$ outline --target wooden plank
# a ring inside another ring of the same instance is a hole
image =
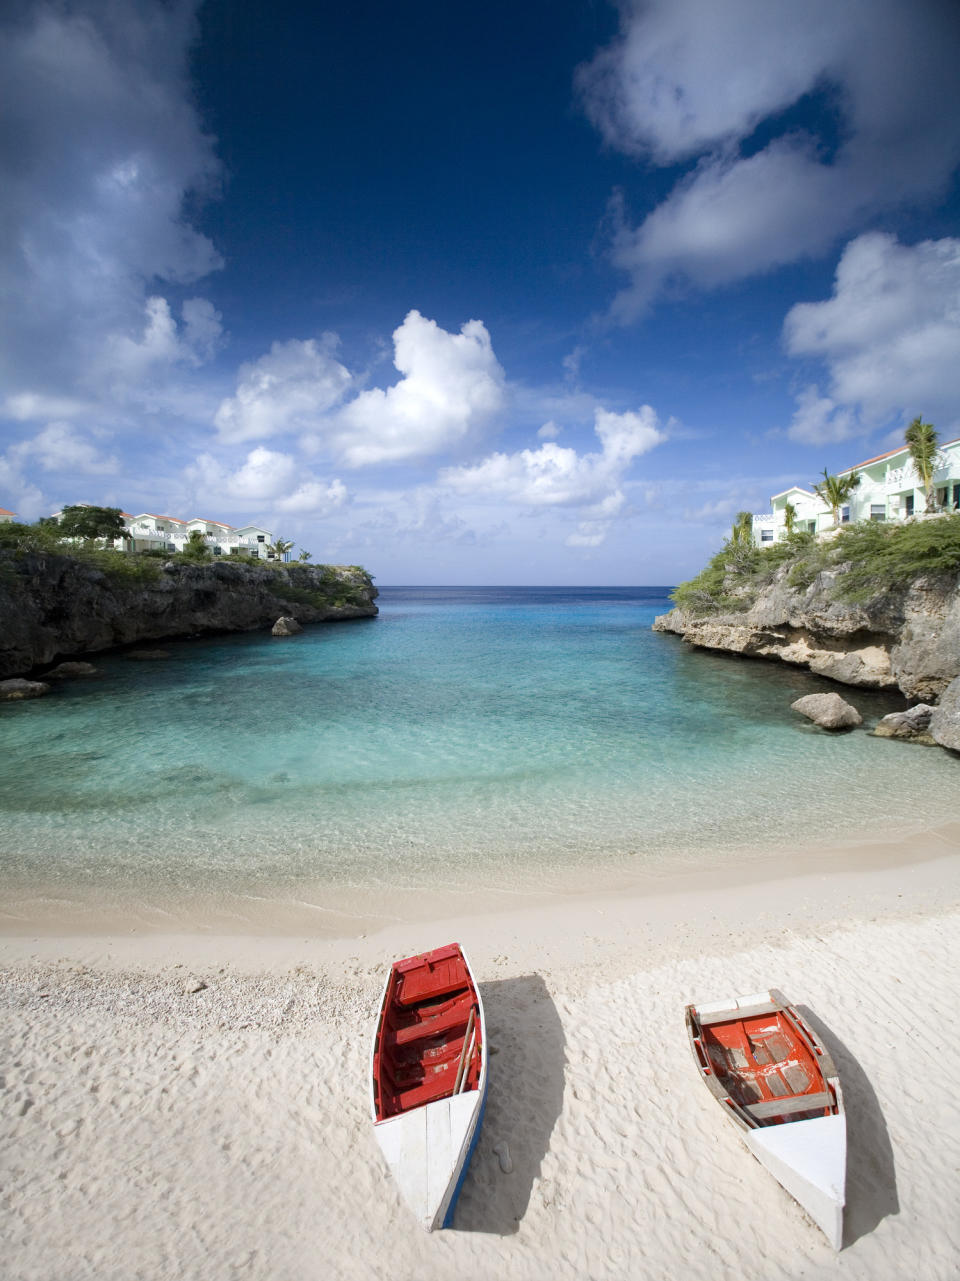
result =
[[[833,1105],[833,1096],[828,1091],[814,1094],[782,1098],[745,1105],[745,1110],[753,1117],[758,1119],[829,1107]]]
[[[772,1002],[731,1009],[729,1008],[721,1011],[697,1012],[697,1017],[701,1026],[708,1026],[712,1024],[736,1021],[767,1014],[773,1014],[779,1012],[780,1006]]]

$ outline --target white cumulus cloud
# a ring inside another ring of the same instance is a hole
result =
[[[348,465],[358,467],[381,462],[394,462],[437,454],[462,444],[482,429],[503,406],[505,377],[493,351],[489,334],[481,320],[467,321],[456,334],[445,330],[413,309],[394,333],[394,365],[403,378],[385,390],[374,388],[362,392],[338,414],[327,430],[327,441]]]
[[[794,7],[755,0],[624,0],[621,36],[580,72],[580,85],[589,114],[612,145],[661,165],[698,162],[638,227],[615,210],[614,260],[632,279],[614,307],[623,319],[637,313],[674,280],[714,287],[823,251],[860,221],[885,208],[926,201],[943,191],[960,157],[960,79],[956,74],[960,11],[946,0],[922,0],[907,6],[896,0],[811,1]],[[811,94],[837,122],[837,141],[823,133],[777,130],[776,116]],[[775,136],[759,149],[750,147],[751,134],[766,122]]]
[[[292,455],[260,446],[252,450],[240,466],[232,470],[209,454],[202,454],[186,470],[185,477],[194,500],[198,501],[212,493],[227,503],[259,508],[268,507],[275,512],[306,515],[323,515],[343,505],[347,497],[346,488],[338,478],[327,483],[306,472],[297,458]]]
[[[640,410],[618,413],[597,408],[595,415],[595,431],[601,443],[601,451],[586,453],[548,441],[535,450],[527,449],[511,454],[497,452],[475,465],[445,469],[441,474],[440,483],[459,493],[501,500],[532,508],[553,507],[574,507],[583,509],[584,520],[570,545],[595,546],[602,542],[612,520],[625,503],[620,483],[632,461],[666,439],[653,408],[644,405]]]
[[[35,436],[12,445],[7,452],[7,460],[18,468],[33,463],[48,472],[72,475],[109,475],[119,472],[119,463],[115,457],[105,455],[81,432],[66,422],[51,422]]]
[[[240,365],[236,394],[222,402],[215,415],[215,423],[222,439],[234,442],[262,439],[279,434],[308,432],[316,429],[330,410],[339,403],[352,382],[350,373],[334,356],[338,341],[334,334],[326,334],[319,340],[275,342],[268,353],[256,361]]]
[[[897,417],[909,419],[919,413],[944,425],[957,425],[960,415],[960,238],[947,238],[906,246],[888,234],[868,233],[848,244],[838,265],[832,297],[822,302],[795,304],[784,323],[784,339],[788,352],[795,357],[816,357],[826,362],[830,379],[829,397],[821,397],[815,387],[800,394],[790,436],[814,444],[853,435],[858,417],[869,427]]]

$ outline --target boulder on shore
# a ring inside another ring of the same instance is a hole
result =
[[[87,676],[96,674],[97,670],[95,666],[87,662],[79,661],[67,661],[59,664],[54,668],[44,674],[47,679],[68,679]]]
[[[927,731],[934,708],[930,705],[922,703],[903,712],[889,714],[881,719],[874,731],[874,736],[910,740],[932,745],[935,741]]]
[[[12,701],[30,699],[43,696],[49,692],[50,686],[43,682],[32,681],[22,678],[14,678],[0,681],[0,701]]]
[[[287,637],[295,635],[303,631],[302,625],[294,618],[290,616],[281,616],[276,621],[272,629],[272,635],[278,637]]]
[[[859,712],[836,693],[821,693],[802,697],[791,704],[792,709],[811,720],[821,728],[835,730],[851,728],[862,724],[862,718]]]
[[[944,692],[938,704],[933,710],[929,725],[929,732],[934,741],[941,746],[956,751],[960,751],[960,677],[956,677]]]

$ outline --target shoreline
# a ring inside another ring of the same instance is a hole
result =
[[[240,894],[151,904],[142,896],[103,907],[104,889],[93,887],[98,903],[46,891],[17,890],[0,903],[0,939],[115,936],[284,937],[312,936],[321,943],[352,942],[414,924],[428,933],[432,924],[464,916],[486,921],[508,912],[561,912],[572,903],[630,903],[638,916],[657,912],[664,900],[737,890],[753,897],[784,882],[856,876],[918,868],[929,862],[960,855],[960,817],[929,826],[919,825],[892,833],[867,832],[856,838],[789,847],[776,854],[746,846],[717,864],[665,857],[637,872],[625,860],[591,869],[543,869],[561,882],[548,889],[482,882],[470,888],[460,885],[421,887],[392,886],[373,891],[363,887],[302,886],[295,897],[278,893]]]

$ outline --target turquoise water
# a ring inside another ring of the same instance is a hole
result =
[[[303,888],[562,884],[569,877],[732,857],[742,847],[767,850],[956,817],[957,765],[943,753],[853,734],[831,737],[814,730],[788,709],[800,694],[833,687],[799,670],[690,651],[677,640],[650,632],[652,618],[667,608],[666,589],[392,589],[383,589],[379,619],[317,627],[287,641],[260,634],[172,643],[165,663],[134,663],[118,655],[98,657],[98,678],[67,683],[47,699],[0,708],[0,847],[5,890],[144,901],[189,893],[295,895]],[[902,705],[902,700],[854,691],[850,697],[869,721]]]

